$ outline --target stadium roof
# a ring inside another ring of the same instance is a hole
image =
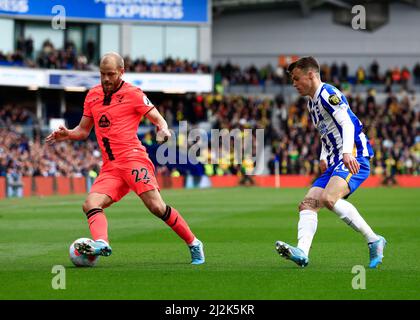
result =
[[[276,7],[281,8],[300,7],[301,11],[304,16],[308,15],[311,11],[313,9],[323,5],[332,5],[333,7],[348,8],[361,2],[368,3],[400,2],[405,3],[420,7],[420,0],[364,0],[360,1],[350,0],[212,0],[212,8],[219,14],[225,11],[247,10],[271,8]]]

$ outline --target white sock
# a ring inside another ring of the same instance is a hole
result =
[[[313,238],[316,232],[317,228],[317,212],[310,210],[303,210],[299,212],[300,218],[298,224],[298,243],[297,247],[303,250],[306,255],[309,256],[309,252]]]
[[[341,219],[355,230],[359,232],[364,236],[368,243],[373,242],[379,240],[379,238],[373,231],[370,227],[362,217],[357,210],[352,204],[345,200],[339,199],[333,208],[333,210]]]

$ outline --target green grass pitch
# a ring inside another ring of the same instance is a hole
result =
[[[140,200],[133,193],[106,211],[113,254],[109,257],[101,257],[95,268],[75,268],[68,259],[68,247],[75,238],[90,236],[86,219],[81,210],[84,196],[75,196],[0,200],[0,299],[139,299],[143,300],[236,299],[276,300],[291,299],[420,299],[420,189],[383,188],[358,190],[349,200],[355,205],[376,232],[385,236],[388,241],[383,265],[377,270],[366,269],[366,289],[352,289],[353,265],[368,265],[368,249],[363,237],[347,226],[331,212],[323,209],[319,214],[318,230],[313,243],[309,266],[303,269],[279,257],[274,248],[275,241],[279,239],[296,245],[298,215],[296,206],[305,194],[305,189],[228,188],[200,190],[163,190],[162,194],[167,203],[177,208],[184,216],[197,236],[205,243],[206,265],[191,266],[189,251],[183,242],[159,219],[148,213]],[[52,286],[54,265],[63,265],[65,269],[65,290],[54,290]]]

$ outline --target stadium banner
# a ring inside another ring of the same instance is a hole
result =
[[[136,86],[140,87],[143,91],[156,92],[178,93],[193,92],[203,93],[206,92],[212,92],[213,88],[213,79],[211,74],[179,74],[147,73],[125,73],[123,77],[124,80]],[[90,88],[100,83],[100,77],[98,72],[48,70],[48,87],[53,88]]]
[[[161,22],[181,23],[206,24],[210,22],[209,14],[210,0],[82,0],[62,0],[58,1],[54,0],[0,0],[0,15],[39,19],[46,19],[50,20],[59,15],[64,16],[69,20],[78,21],[83,20],[90,21],[113,22],[117,21]]]
[[[26,68],[0,67],[0,85],[9,86],[34,87],[61,89],[66,89],[77,88],[81,90],[88,89],[100,83],[100,77],[99,72],[81,71],[53,70],[37,70]],[[125,73],[123,79],[139,87],[144,91],[155,92],[178,93],[194,92],[199,93],[213,92],[213,78],[211,74],[181,74],[159,73]]]
[[[100,84],[100,77],[99,72],[73,71],[55,70],[46,70],[48,81],[47,87],[52,88],[60,89],[67,88],[84,88],[88,89],[97,85]]]
[[[46,72],[42,70],[38,70],[23,68],[4,67],[0,67],[0,85],[8,86],[37,87],[44,87],[48,84]]]
[[[211,74],[181,74],[135,73],[126,73],[123,78],[127,81],[141,88],[145,91],[155,92],[178,93],[194,92],[201,93],[213,91],[213,79]]]

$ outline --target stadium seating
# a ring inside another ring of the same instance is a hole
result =
[[[318,156],[320,148],[315,129],[308,118],[304,99],[298,99],[287,104],[282,96],[278,96],[273,99],[261,97],[225,96],[211,94],[186,96],[180,97],[175,109],[167,99],[158,104],[159,110],[165,117],[171,127],[176,129],[178,121],[184,120],[193,125],[205,122],[213,129],[234,128],[265,129],[265,144],[271,148],[271,157],[267,160],[267,173],[274,174],[275,162],[279,162],[280,174],[293,174],[312,175],[318,173]],[[88,177],[91,170],[98,171],[101,164],[101,157],[95,142],[90,140],[86,143],[75,142],[71,143],[66,142],[44,147],[40,133],[36,134],[34,140],[30,140],[23,132],[22,128],[37,122],[36,117],[27,110],[4,104],[0,109],[1,146],[0,161],[0,176],[6,176],[8,168],[14,168],[24,176],[39,176]],[[415,95],[406,94],[399,98],[391,93],[383,103],[377,103],[373,92],[364,99],[357,95],[349,95],[349,104],[365,125],[365,129],[375,150],[375,156],[372,162],[372,174],[391,176],[398,174],[407,174],[418,175],[420,171],[419,161],[420,155],[420,139],[417,126],[420,112],[420,102]],[[237,175],[241,170],[237,165],[227,164],[222,165],[216,164],[208,175]],[[161,166],[152,157],[160,171],[167,174],[178,172],[182,175],[192,171],[202,175],[206,170],[197,168]],[[150,133],[141,135],[144,144],[153,155],[157,146],[153,128]],[[146,120],[140,125],[147,128],[150,124]]]

